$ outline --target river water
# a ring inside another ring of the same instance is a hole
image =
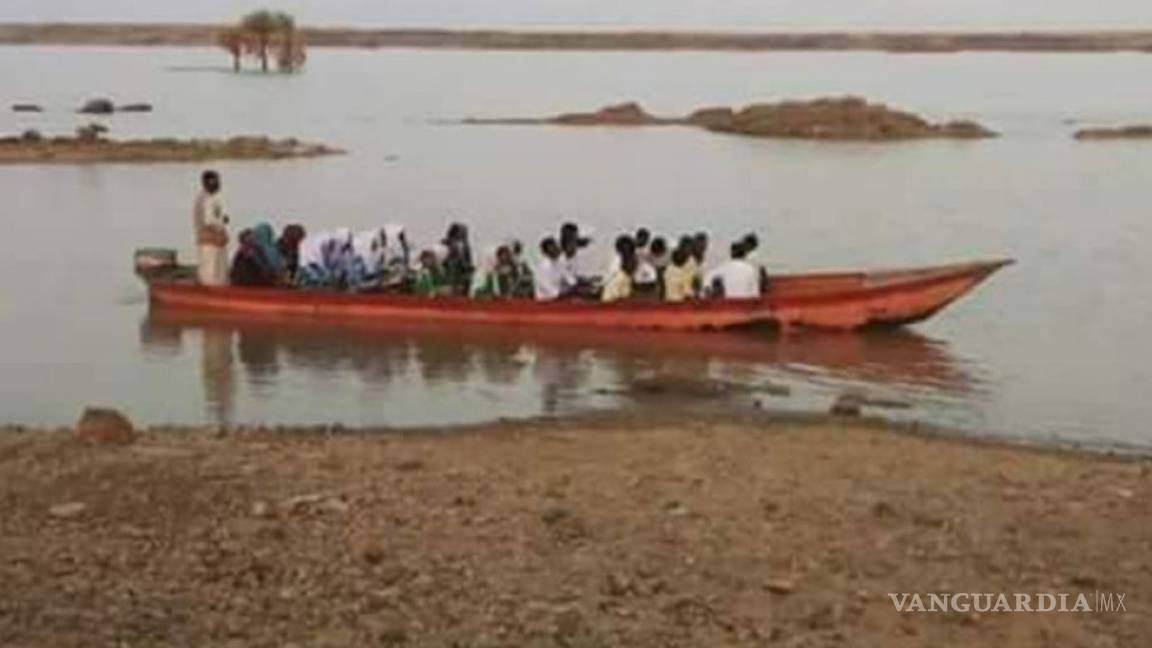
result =
[[[1080,0],[937,0],[929,2],[910,0],[819,0],[813,3],[800,3],[793,0],[633,0],[624,3],[611,0],[357,0],[269,0],[249,6],[230,0],[199,0],[190,3],[173,0],[100,0],[5,0],[0,5],[0,21],[80,21],[227,22],[253,6],[265,6],[290,12],[306,24],[475,27],[480,26],[623,27],[701,29],[891,29],[962,28],[966,29],[1109,28],[1129,29],[1152,21],[1152,8],[1143,0],[1100,0],[1091,3]]]
[[[155,113],[105,119],[116,136],[266,134],[319,140],[349,149],[348,156],[309,161],[222,163],[228,209],[240,225],[261,218],[301,221],[315,227],[405,222],[417,239],[428,241],[453,217],[467,220],[482,245],[511,234],[533,241],[564,219],[580,220],[606,239],[622,228],[643,225],[666,234],[707,227],[719,242],[751,229],[761,232],[764,259],[777,271],[914,265],[1007,255],[1020,261],[953,307],[909,332],[861,336],[646,338],[490,331],[322,330],[258,323],[149,317],[144,291],[129,271],[133,247],[156,244],[190,250],[190,211],[199,165],[73,165],[0,167],[7,246],[0,258],[0,399],[6,421],[52,425],[70,422],[86,403],[120,406],[141,422],[440,424],[645,404],[630,385],[653,376],[693,376],[790,387],[792,396],[756,396],[767,408],[821,409],[847,388],[912,404],[893,414],[986,435],[1095,444],[1152,445],[1149,354],[1145,334],[1152,315],[1147,142],[1076,143],[1070,133],[1081,125],[1152,121],[1152,57],[1137,55],[904,55],[813,53],[608,53],[365,51],[314,51],[306,73],[290,77],[229,74],[224,54],[209,50],[1,48],[2,103],[36,102],[47,109],[37,116],[0,112],[0,132],[67,132],[83,121],[70,110],[92,95],[155,103]],[[1004,133],[997,141],[883,144],[813,143],[743,139],[678,128],[628,130],[453,126],[440,121],[465,116],[535,116],[636,99],[658,113],[680,113],[705,105],[850,93],[865,95],[937,118],[974,118]]]

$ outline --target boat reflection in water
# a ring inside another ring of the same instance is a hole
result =
[[[942,342],[904,329],[843,334],[811,333],[780,335],[765,332],[651,333],[569,329],[362,323],[335,326],[306,320],[226,315],[154,307],[141,326],[141,342],[150,352],[178,355],[195,351],[194,340],[199,337],[199,366],[207,419],[222,424],[241,422],[311,423],[325,421],[359,425],[430,425],[491,420],[504,417],[560,414],[605,407],[643,406],[650,393],[631,387],[656,377],[757,385],[789,386],[793,395],[771,403],[791,410],[827,406],[828,399],[850,387],[885,397],[912,400],[917,407],[926,402],[962,402],[977,389],[974,381]],[[246,410],[275,412],[277,417],[259,417]],[[306,404],[308,415],[292,416]]]

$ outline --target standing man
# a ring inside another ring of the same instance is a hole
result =
[[[198,258],[198,268],[197,275],[200,284],[206,286],[223,286],[228,284],[228,271],[227,250],[228,238],[227,227],[229,220],[222,207],[219,195],[221,184],[219,173],[213,170],[205,170],[201,176],[202,189],[197,197],[194,206],[194,229],[196,237]]]

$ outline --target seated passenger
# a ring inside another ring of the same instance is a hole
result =
[[[384,261],[386,275],[403,277],[411,267],[411,252],[405,229],[402,225],[394,224],[388,224],[383,227],[385,245],[384,252]]]
[[[540,249],[543,256],[534,274],[534,294],[536,300],[545,301],[561,299],[572,295],[577,288],[577,279],[562,260],[562,250],[555,238],[547,237],[541,242]]]
[[[664,295],[664,274],[670,262],[670,257],[668,252],[666,240],[661,237],[655,237],[649,247],[649,254],[646,260],[651,266],[655,273],[656,279],[656,284],[654,294],[658,296],[662,299]]]
[[[516,292],[518,287],[522,283],[519,275],[521,268],[514,258],[510,245],[502,245],[488,258],[484,262],[481,269],[476,276],[476,283],[473,287],[472,296],[480,298],[509,298],[517,296]]]
[[[590,283],[595,271],[587,266],[587,256],[579,253],[591,244],[591,239],[582,234],[578,225],[573,222],[566,222],[561,226],[558,244],[561,250],[560,262],[566,267],[569,274],[583,282]]]
[[[512,254],[513,262],[517,269],[517,283],[513,291],[514,297],[533,299],[535,290],[532,270],[524,256],[523,246],[520,240],[514,239],[508,244]]]
[[[769,281],[768,273],[764,265],[760,260],[758,256],[759,239],[755,233],[747,233],[742,241],[747,252],[746,260],[757,268],[760,277],[761,293],[767,292]]]
[[[695,298],[694,286],[695,282],[694,272],[690,264],[691,257],[687,247],[680,246],[672,253],[670,265],[665,269],[663,277],[664,291],[664,300],[671,302],[681,302]]]
[[[637,229],[633,237],[632,237],[636,247],[636,252],[642,261],[647,260],[650,252],[649,246],[652,240],[651,232],[646,228],[642,227]]]
[[[638,259],[636,255],[629,255],[622,259],[620,265],[607,279],[601,294],[601,301],[606,302],[612,302],[631,298],[633,291],[633,276],[638,266]]]
[[[637,256],[637,246],[635,240],[630,236],[625,234],[617,237],[614,243],[614,249],[615,253],[609,266],[606,276],[610,276],[620,268],[625,258]]]
[[[642,256],[638,255],[633,257],[635,270],[632,274],[634,291],[639,295],[654,297],[659,296],[660,286],[660,277],[656,268],[649,260]]]
[[[346,229],[340,229],[333,232],[320,232],[306,236],[300,245],[299,268],[296,279],[298,285],[308,288],[339,288],[345,285],[348,266],[348,259],[351,255],[351,232]]]
[[[260,252],[262,257],[278,283],[284,283],[287,278],[287,265],[276,244],[275,230],[270,224],[263,222],[256,225],[251,231],[253,243]]]
[[[747,251],[744,242],[740,241],[732,244],[731,249],[731,258],[727,261],[711,271],[705,278],[705,285],[709,286],[713,295],[730,299],[752,299],[761,297],[760,274],[757,268],[746,260]]]
[[[472,278],[475,269],[469,239],[467,227],[459,222],[451,224],[442,242],[442,255],[440,263],[453,294],[462,295],[467,295],[471,286]]]
[[[666,240],[662,237],[655,237],[652,241],[648,249],[647,261],[660,273],[669,265],[670,259]]]
[[[278,278],[265,258],[255,241],[252,230],[246,229],[239,234],[238,241],[238,248],[233,258],[229,276],[230,283],[235,286],[250,287],[267,287],[275,285]]]
[[[355,291],[365,291],[378,288],[383,279],[385,268],[385,234],[383,229],[376,229],[358,233],[353,238],[352,246],[353,250],[351,265],[349,269],[348,280],[348,287]]]
[[[436,253],[432,250],[426,250],[420,255],[413,285],[413,294],[426,297],[444,296],[453,294],[452,287]]]
[[[294,280],[299,267],[299,246],[306,236],[305,228],[297,224],[291,224],[285,227],[276,243],[277,248],[285,264],[285,268],[289,281]]]

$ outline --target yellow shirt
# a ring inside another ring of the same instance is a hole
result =
[[[702,269],[696,258],[690,256],[682,268],[692,277],[695,278],[702,275]],[[674,267],[671,264],[670,267]]]
[[[605,302],[610,302],[625,299],[631,296],[632,288],[632,279],[628,274],[621,270],[615,270],[603,288],[601,298]]]
[[[692,266],[695,262],[687,262],[682,266],[670,265],[665,269],[664,276],[665,300],[671,302],[679,302],[687,300],[694,296],[694,278],[695,272]]]

